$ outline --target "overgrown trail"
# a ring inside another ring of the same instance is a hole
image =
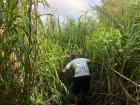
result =
[[[92,63],[90,67],[91,75],[91,96],[90,105],[140,105],[140,0],[103,0],[101,6],[90,6],[93,13],[96,11],[97,19],[87,14],[80,15],[82,16],[76,19],[67,18],[63,25],[55,16],[47,1],[48,0],[1,0],[0,3],[0,105],[70,105],[72,101],[68,98],[72,96],[71,91],[71,79],[73,72],[72,70],[64,76],[60,76],[60,71],[70,60],[70,56],[75,53],[87,58],[91,59]],[[40,3],[47,7],[47,22],[42,24],[38,11]]]

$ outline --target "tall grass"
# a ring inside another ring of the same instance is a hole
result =
[[[139,32],[140,24],[140,11],[139,13],[140,6],[137,0],[132,1],[130,4],[124,0],[118,0],[112,1],[108,0],[104,1],[104,5],[96,8],[99,16],[99,23],[95,22],[91,17],[86,17],[84,21],[81,16],[78,20],[68,19],[65,25],[61,26],[58,20],[50,14],[46,24],[44,26],[39,17],[38,11],[38,3],[41,2],[48,6],[47,1],[23,0],[19,0],[19,2],[15,0],[6,0],[4,1],[0,1],[0,98],[0,105],[18,105],[16,104],[25,105],[66,105],[70,104],[69,97],[71,94],[70,88],[71,84],[71,75],[61,76],[59,73],[70,59],[70,55],[76,53],[81,56],[90,58],[92,60],[92,64],[90,68],[92,77],[91,82],[91,105],[138,105],[140,96],[140,59],[140,30]],[[114,7],[111,7],[113,3]]]
[[[139,3],[134,4],[130,4],[125,1],[119,1],[119,2],[111,1],[110,2],[117,6],[119,5],[118,9],[124,9],[122,10],[116,10],[116,8],[112,8],[110,4],[103,4],[108,6],[108,9],[104,8],[104,6],[97,9],[98,10],[100,22],[96,25],[94,21],[89,21],[85,22],[81,21],[68,20],[68,22],[65,27],[61,30],[59,39],[62,46],[66,49],[70,52],[71,51],[75,52],[81,55],[84,55],[88,57],[93,60],[94,66],[90,68],[92,69],[93,78],[91,83],[93,84],[91,89],[92,93],[92,100],[91,104],[95,105],[99,105],[104,103],[104,105],[113,104],[118,105],[123,104],[130,105],[134,105],[139,103],[138,98],[139,100],[139,87],[140,89],[139,80],[139,68],[140,64],[138,58],[139,60],[139,49],[140,45],[138,41],[140,37],[139,38],[139,33],[138,29],[139,25]],[[83,36],[84,33],[84,38]]]
[[[42,2],[43,3],[48,6],[46,1],[25,0],[23,1],[8,0],[4,1],[0,1],[0,27],[1,25],[0,32],[0,59],[0,105],[12,105],[23,104],[27,105],[36,104],[34,105],[43,104],[61,104],[61,98],[65,96],[59,93],[64,92],[65,94],[67,90],[59,79],[57,72],[60,69],[62,69],[63,63],[65,56],[61,54],[62,52],[58,45],[45,38],[45,31],[44,33],[45,28],[42,23],[39,17],[38,11],[38,3]],[[61,57],[58,55],[62,55]]]

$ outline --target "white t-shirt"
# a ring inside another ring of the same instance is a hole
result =
[[[85,76],[86,75],[90,75],[89,68],[88,69],[88,64],[86,63],[90,62],[90,60],[85,58],[77,58],[73,60],[68,63],[65,68],[68,69],[72,68],[71,67],[75,70],[75,73],[74,77]]]

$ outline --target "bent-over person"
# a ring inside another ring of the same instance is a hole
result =
[[[75,56],[74,59],[69,62],[62,71],[62,73],[64,73],[71,69],[72,68],[73,68],[75,73],[74,76],[72,88],[72,91],[74,95],[74,100],[76,105],[78,105],[79,101],[80,103],[80,98],[78,97],[80,93],[84,98],[87,94],[88,95],[90,88],[90,72],[88,67],[88,63],[92,62],[88,59],[86,58],[79,58]]]

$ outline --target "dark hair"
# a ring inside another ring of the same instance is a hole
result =
[[[78,54],[72,54],[70,57],[70,59],[74,59],[78,57]]]

